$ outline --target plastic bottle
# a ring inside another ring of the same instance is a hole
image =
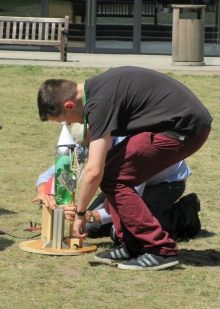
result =
[[[56,149],[55,166],[55,193],[57,205],[62,205],[67,204],[71,202],[73,193],[76,189],[76,179],[73,174],[72,167],[73,164],[75,143],[65,123],[61,123],[63,127],[60,136]]]

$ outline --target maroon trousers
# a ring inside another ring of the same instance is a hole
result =
[[[141,184],[156,174],[168,167],[188,157],[197,151],[205,142],[210,132],[209,127],[192,138],[188,138],[182,141],[171,138],[159,133],[144,132],[126,139],[112,148],[107,155],[104,175],[101,184],[101,188],[109,202],[110,210],[117,235],[125,246],[132,250],[140,250],[140,249],[161,255],[177,255],[177,246],[174,240],[170,239],[167,232],[163,231],[157,219],[151,213],[146,205],[137,193],[134,187]]]

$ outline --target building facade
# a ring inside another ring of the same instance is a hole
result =
[[[182,9],[180,18],[187,19],[196,19],[200,18],[195,5],[206,5],[205,14],[205,29],[204,52],[204,56],[220,56],[220,0],[173,0],[158,1],[152,0],[31,0],[0,0],[0,15],[11,16],[36,16],[63,17],[67,15],[70,17],[70,21],[68,39],[68,52],[99,53],[103,53],[150,54],[155,54],[172,55],[172,27],[173,15],[172,4],[176,4],[193,5],[195,8]]]

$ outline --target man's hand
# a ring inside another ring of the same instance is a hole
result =
[[[87,235],[86,230],[86,220],[85,216],[80,216],[76,215],[76,206],[73,204],[69,204],[60,206],[64,211],[65,219],[72,221],[76,221],[74,223],[74,231],[77,238],[81,238],[82,239],[86,238]]]
[[[62,208],[64,211],[65,219],[72,221],[76,220],[75,219],[75,215],[76,207],[74,204],[65,204],[67,205],[63,205],[59,207]]]
[[[32,203],[34,203],[38,201],[42,201],[43,204],[45,204],[45,206],[50,208],[53,209],[57,208],[57,204],[54,195],[50,194],[51,195],[45,194],[44,189],[46,183],[41,183],[37,188],[37,195],[32,201]]]
[[[85,216],[81,216],[75,215],[74,230],[76,237],[81,239],[85,239],[87,235],[86,230],[86,221]]]

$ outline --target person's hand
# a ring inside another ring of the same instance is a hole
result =
[[[55,198],[53,195],[41,194],[42,195],[37,195],[32,201],[32,203],[34,203],[38,201],[42,201],[42,202],[45,206],[50,208],[53,209],[57,208],[57,206]]]
[[[60,208],[62,208],[64,211],[65,219],[72,221],[76,220],[75,219],[75,215],[76,207],[74,204],[68,204],[64,205],[61,205]]]
[[[81,239],[85,239],[87,235],[86,230],[86,220],[85,216],[79,216],[75,214],[74,230],[76,237]]]
[[[37,195],[32,201],[32,203],[39,202],[37,201],[42,201],[42,202],[45,206],[50,208],[53,209],[57,208],[57,204],[54,195],[50,194],[50,195],[44,193],[44,189],[45,183],[43,183],[39,185],[37,189]]]
[[[64,211],[65,219],[72,221],[74,221],[74,231],[77,238],[85,239],[87,235],[86,230],[86,220],[85,216],[80,216],[76,215],[76,206],[73,204],[67,204],[65,205],[61,205],[60,208],[62,208]]]

